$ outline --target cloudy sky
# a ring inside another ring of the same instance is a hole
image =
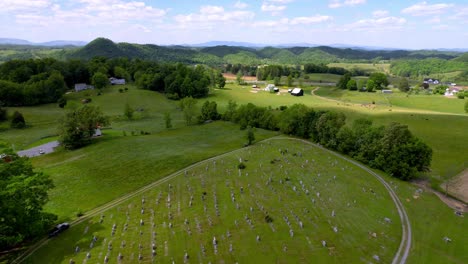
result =
[[[89,0],[0,0],[0,37],[9,38],[18,38],[36,42],[55,40],[77,40],[90,41],[97,37],[106,37],[118,42],[165,44],[193,44],[216,40],[276,44],[285,43],[344,44],[402,48],[468,48],[468,0],[428,1],[418,1],[402,0],[394,1],[372,0],[222,0]]]

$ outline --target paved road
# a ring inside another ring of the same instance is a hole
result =
[[[53,152],[55,147],[59,146],[59,142],[57,141],[53,141],[48,143],[35,147],[25,150],[19,151],[16,153],[20,156],[34,157]]]
[[[399,199],[389,184],[379,175],[363,165],[353,160],[308,141],[300,139],[284,137],[279,136],[261,141],[264,142],[271,140],[297,140],[324,150],[338,157],[348,161],[363,169],[375,177],[385,186],[396,206],[401,219],[402,227],[402,239],[398,250],[393,259],[392,264],[405,264],[411,247],[412,234],[409,220],[405,210]],[[70,223],[72,226],[81,223],[94,216],[101,214],[107,210],[130,199],[162,184],[172,179],[187,170],[209,161],[215,160],[242,150],[245,148],[241,148],[198,162],[141,188],[118,198],[106,204],[89,211],[85,213],[85,215],[75,220]],[[33,245],[16,259],[11,263],[21,263],[37,250],[49,242],[49,238],[44,238]]]

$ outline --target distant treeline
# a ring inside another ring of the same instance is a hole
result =
[[[345,125],[346,118],[344,114],[330,111],[318,111],[301,104],[296,104],[289,107],[282,107],[277,111],[270,108],[256,106],[251,103],[239,106],[231,101],[222,119],[240,124],[242,130],[249,126],[271,130],[278,130],[285,134],[310,139],[332,150],[336,150],[370,166],[374,168],[380,169],[393,176],[405,180],[409,180],[415,177],[417,173],[428,170],[432,157],[432,149],[411,133],[407,126],[397,123],[392,123],[388,126],[374,126],[370,120],[364,119],[358,119],[350,126]]]
[[[467,81],[466,77],[468,70],[468,61],[462,59],[468,56],[464,56],[454,60],[446,60],[435,58],[429,58],[421,60],[398,60],[391,63],[390,69],[392,73],[399,76],[408,77],[430,76],[435,74],[442,73],[461,71],[460,76],[455,76],[453,81],[458,78]],[[432,78],[437,78],[437,76],[432,76]]]
[[[138,59],[132,60],[125,58],[108,59],[103,57],[96,57],[88,61],[76,60],[61,61],[49,58],[45,59],[11,60],[0,65],[0,102],[5,106],[23,106],[57,102],[68,89],[73,89],[75,84],[80,83],[93,84],[94,76],[98,74],[110,77],[125,78],[127,82],[135,80],[139,87],[166,93],[171,98],[182,98],[188,96],[196,98],[206,96],[210,85],[219,86],[223,80],[221,73],[202,66],[188,66],[181,64],[162,64]]]

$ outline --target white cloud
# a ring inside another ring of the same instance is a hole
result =
[[[52,6],[52,1],[50,0],[3,0],[1,1],[0,2],[0,12],[13,11],[34,11],[38,9],[48,8],[46,7]]]
[[[329,3],[328,7],[331,8],[337,8],[347,6],[353,6],[362,4],[366,3],[366,0],[347,0],[343,1],[337,0],[331,0]]]
[[[293,18],[290,22],[291,25],[305,24],[309,24],[318,23],[329,21],[333,19],[331,16],[317,15],[316,16],[306,17],[299,17]]]
[[[173,17],[173,18],[177,23],[175,26],[179,28],[208,28],[217,27],[219,23],[235,23],[242,22],[250,20],[254,18],[254,13],[249,11],[236,10],[234,11],[225,11],[224,8],[216,6],[204,6],[200,8],[199,13],[193,13],[185,15],[180,14]]]
[[[277,5],[265,3],[263,3],[261,7],[261,10],[265,12],[278,12],[282,11],[286,9],[286,6],[284,5]]]
[[[325,22],[333,20],[332,16],[316,15],[315,16],[305,17],[296,17],[291,19],[285,18],[284,18],[277,20],[273,20],[257,21],[252,24],[256,27],[267,27],[271,28],[278,27],[283,27],[301,25],[305,25],[316,24]]]
[[[444,13],[454,6],[453,4],[449,4],[445,3],[435,4],[431,5],[424,1],[411,6],[406,8],[401,11],[404,14],[406,14],[414,16],[422,16],[435,15]]]
[[[376,10],[372,12],[373,17],[378,18],[384,17],[388,16],[389,12],[385,10]]]
[[[215,14],[222,13],[224,12],[224,8],[220,6],[213,6],[209,5],[207,6],[202,6],[200,9],[200,13],[203,14]]]
[[[295,0],[266,0],[269,2],[283,4],[285,4],[293,2]]]
[[[425,21],[426,23],[433,24],[439,24],[441,21],[440,17],[436,16],[432,18]]]
[[[371,32],[380,31],[395,30],[402,29],[406,23],[406,19],[402,18],[395,17],[389,16],[391,17],[387,17],[372,19],[366,19],[360,20],[351,24],[345,25],[341,28],[337,28],[339,32],[343,30],[346,31],[367,31]]]
[[[234,7],[240,9],[244,9],[248,7],[248,4],[245,3],[240,1],[237,1],[234,5]]]

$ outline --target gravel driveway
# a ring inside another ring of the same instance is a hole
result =
[[[34,157],[53,152],[55,147],[59,146],[59,142],[57,141],[53,141],[48,143],[35,147],[25,150],[20,151],[19,150],[17,154],[20,156]]]

